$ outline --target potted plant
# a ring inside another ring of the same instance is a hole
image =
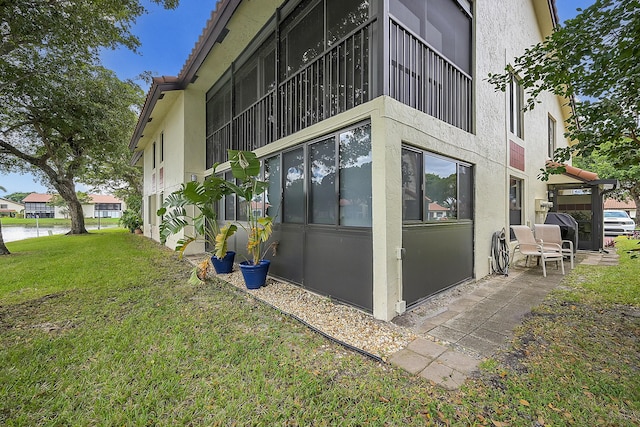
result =
[[[180,189],[170,194],[164,201],[162,206],[157,212],[157,216],[164,216],[160,228],[160,240],[164,244],[169,236],[183,230],[188,226],[193,226],[194,236],[186,236],[178,241],[175,249],[182,256],[189,244],[198,240],[202,240],[212,247],[216,245],[216,239],[221,231],[217,221],[216,204],[225,195],[231,192],[226,185],[226,181],[219,177],[210,176],[201,183],[194,181],[183,184]],[[235,252],[226,250],[227,246],[225,240],[221,250],[211,257],[211,262],[218,274],[226,274],[232,271],[235,256]]]
[[[128,229],[132,233],[137,233],[137,232],[143,224],[142,218],[139,213],[129,209],[126,209],[123,213],[119,221],[121,225]]]
[[[264,259],[267,251],[275,243],[267,244],[272,232],[273,217],[259,215],[253,208],[252,202],[264,194],[268,183],[259,179],[260,171],[260,162],[255,153],[248,151],[228,150],[232,174],[238,183],[226,181],[226,185],[229,190],[248,202],[247,207],[247,221],[227,224],[220,231],[216,240],[216,255],[222,254],[226,249],[226,242],[229,236],[235,232],[240,225],[247,233],[247,252],[250,258],[240,263],[240,267],[247,289],[257,289],[265,284],[270,262]]]

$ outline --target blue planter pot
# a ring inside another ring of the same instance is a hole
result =
[[[240,263],[240,268],[244,278],[245,284],[248,289],[257,289],[265,285],[268,271],[270,264],[270,260],[262,260],[256,265],[251,264],[249,261],[244,261]]]
[[[214,256],[211,257],[211,261],[217,274],[226,274],[231,273],[233,269],[234,260],[236,252],[232,251],[227,251],[226,256],[220,259]]]

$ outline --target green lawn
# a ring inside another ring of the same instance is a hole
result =
[[[342,425],[349,426],[500,425],[521,426],[544,425],[637,425],[640,421],[640,397],[638,393],[640,261],[622,251],[620,267],[578,267],[567,279],[572,288],[557,293],[528,320],[508,354],[484,363],[482,373],[457,393],[446,392],[404,372],[343,349],[223,283],[215,282],[194,286],[187,283],[191,268],[169,251],[143,237],[117,229],[80,236],[54,236],[6,244],[13,254],[0,260],[0,426],[104,425],[109,426],[211,426],[220,425],[255,426]]]
[[[1,219],[2,225],[11,226],[23,226],[36,227],[36,218],[16,218],[2,217]],[[39,226],[51,226],[55,225],[60,226],[71,226],[71,219],[47,218],[41,218],[37,220]],[[119,224],[119,218],[85,218],[85,225],[98,225],[99,220],[101,225],[115,225]]]

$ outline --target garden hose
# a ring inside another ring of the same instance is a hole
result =
[[[499,232],[494,232],[493,234],[491,246],[491,263],[493,272],[507,276],[508,276],[509,256],[509,250],[507,242],[505,229],[504,228]]]

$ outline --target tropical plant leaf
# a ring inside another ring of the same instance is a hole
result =
[[[228,238],[232,236],[237,230],[237,226],[233,224],[226,224],[220,231],[215,238],[215,253],[214,255],[218,258],[223,258],[227,252],[228,242]]]

